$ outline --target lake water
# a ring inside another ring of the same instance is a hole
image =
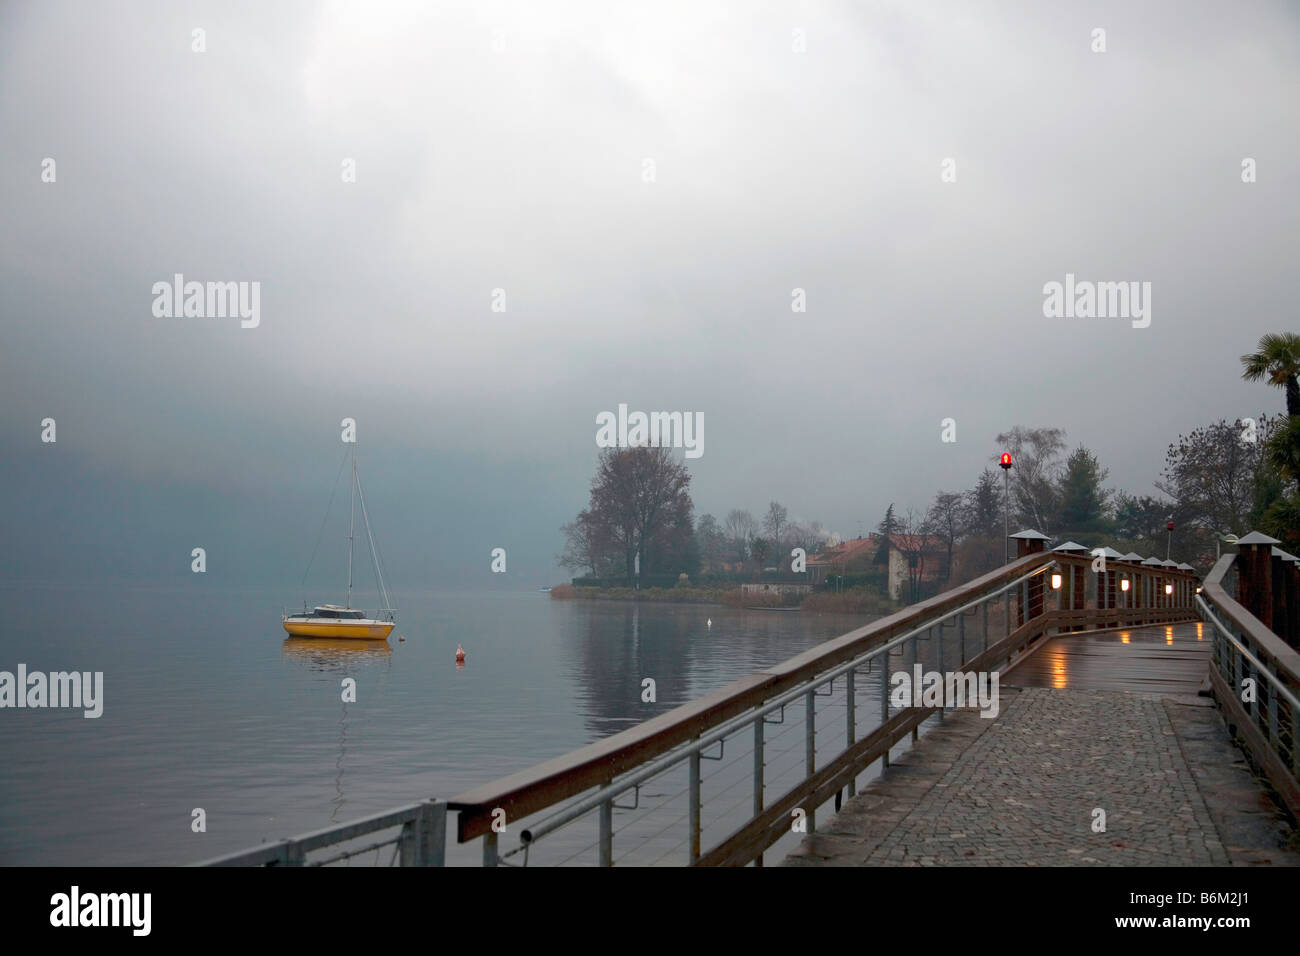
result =
[[[399,626],[385,645],[286,640],[279,622],[285,591],[226,591],[0,586],[6,608],[0,638],[0,670],[104,672],[104,711],[99,719],[85,719],[80,710],[0,709],[0,864],[112,865],[188,863],[434,796],[447,797],[626,728],[858,626],[865,620],[854,616],[752,611],[703,606],[553,600],[540,591],[402,594]],[[449,863],[476,862],[478,843],[449,848]],[[644,677],[656,680],[657,703],[640,700]],[[341,681],[355,678],[357,702],[343,703]],[[193,809],[206,811],[207,832],[191,832]],[[467,666],[457,669],[453,656],[458,642],[467,650]]]

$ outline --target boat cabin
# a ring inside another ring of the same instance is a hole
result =
[[[365,618],[364,611],[345,608],[332,605],[324,605],[315,608],[315,617],[319,618],[353,620],[360,620]]]

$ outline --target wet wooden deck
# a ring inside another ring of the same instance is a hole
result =
[[[1212,644],[1210,629],[1200,622],[1088,634],[1064,635],[1049,639],[1045,645],[1003,673],[1000,681],[1007,686],[1084,690],[1125,691],[1170,694],[1196,694],[1207,677]]]

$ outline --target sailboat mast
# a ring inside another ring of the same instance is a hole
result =
[[[346,606],[350,609],[350,602],[353,583],[353,545],[355,512],[356,478],[355,444],[352,451],[352,478],[349,535],[348,589]]]

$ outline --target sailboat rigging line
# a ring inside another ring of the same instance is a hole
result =
[[[372,554],[374,559],[377,579],[385,579],[387,565],[377,540],[375,540]],[[390,603],[394,600],[389,592],[389,601],[385,603]],[[365,516],[363,507],[363,517],[367,517]],[[386,588],[386,579],[385,581],[385,590]]]
[[[370,546],[372,558],[381,595],[386,610],[391,611],[392,607],[380,569],[372,532],[364,499],[364,493],[358,477],[356,483],[357,491],[362,510],[365,527]]]
[[[345,451],[332,489],[326,514],[318,532],[318,536],[302,580],[302,587],[305,595],[305,583],[323,536],[323,532],[327,523],[344,465],[347,463],[349,451]]]
[[[387,566],[377,542],[374,538],[368,522],[368,514],[365,508],[363,490],[360,486],[360,480],[358,474],[358,490],[362,498],[363,518],[366,522],[371,544],[372,564],[374,568],[377,583],[383,586],[384,602],[390,612],[393,608],[393,600],[386,587],[385,573]]]

